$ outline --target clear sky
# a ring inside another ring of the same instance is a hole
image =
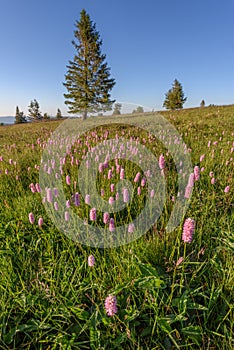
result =
[[[176,77],[180,82],[188,99],[184,107],[198,106],[203,98],[207,104],[234,104],[234,0],[198,0],[194,1],[182,0],[147,0],[143,1],[123,0],[114,1],[106,0],[0,0],[0,116],[15,115],[16,104],[26,115],[30,101],[36,98],[40,105],[42,113],[56,114],[57,108],[61,109],[63,114],[67,114],[63,94],[66,90],[63,84],[68,60],[72,60],[75,52],[71,42],[74,37],[75,21],[79,19],[81,10],[85,8],[96,26],[103,41],[102,52],[106,54],[108,64],[111,68],[111,74],[116,80],[116,84],[112,91],[112,97],[118,101],[126,101],[149,107],[160,111],[166,93]]]

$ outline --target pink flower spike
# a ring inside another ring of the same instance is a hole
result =
[[[195,177],[194,173],[191,173],[189,177],[188,184],[189,187],[193,187],[194,185]]]
[[[47,192],[47,200],[50,204],[52,201],[52,196],[53,198],[52,191],[49,187],[46,192]]]
[[[88,258],[88,265],[89,267],[93,267],[95,264],[95,257],[92,255],[91,254]]]
[[[117,305],[117,301],[116,296],[109,295],[105,300],[105,309],[108,316],[114,316],[118,311]]]
[[[115,219],[111,218],[109,224],[109,230],[110,232],[114,232],[115,230],[115,225],[114,220]]]
[[[211,184],[213,185],[216,181],[214,177],[211,179]]]
[[[230,186],[226,186],[224,190],[225,193],[228,193],[230,189]]]
[[[90,220],[92,221],[96,221],[97,216],[96,215],[96,208],[92,208],[90,211]]]
[[[182,240],[186,243],[191,243],[193,238],[195,227],[195,221],[193,219],[189,218],[187,218],[184,223],[183,229]]]
[[[114,192],[115,186],[114,184],[111,184],[110,187],[111,192]]]
[[[191,187],[188,185],[187,184],[185,191],[184,197],[187,199],[189,199],[191,195],[192,191],[192,187]]]
[[[67,175],[66,178],[66,183],[67,185],[71,185],[71,180],[69,175]]]
[[[65,221],[69,221],[70,217],[69,212],[67,211],[65,211],[64,218],[65,216]]]
[[[41,216],[38,220],[38,225],[41,229],[41,227],[43,224],[43,219]]]
[[[184,258],[182,257],[180,257],[176,263],[176,266],[178,266],[183,262]]]
[[[128,203],[129,201],[129,193],[127,188],[124,188],[123,191],[123,201],[124,203]]]
[[[85,199],[85,203],[88,205],[90,205],[90,195],[88,194],[86,194]]]
[[[146,178],[144,176],[141,181],[141,186],[144,187],[146,183]]]
[[[29,222],[32,224],[34,224],[35,220],[34,215],[31,211],[31,213],[29,213]]]
[[[162,171],[165,167],[165,159],[163,155],[161,154],[159,158],[159,167]]]
[[[57,212],[59,208],[58,207],[58,202],[54,202],[54,208]]]
[[[108,224],[110,219],[109,213],[108,212],[104,212],[103,216],[103,220],[104,224]]]
[[[200,156],[200,162],[202,162],[204,160],[205,156],[205,154],[204,154]]]
[[[120,179],[123,180],[124,178],[124,174],[125,176],[124,171],[124,170],[125,169],[121,168],[120,173]]]
[[[195,166],[194,169],[194,180],[197,181],[199,180],[200,176],[200,170],[199,166]]]
[[[40,193],[41,191],[41,189],[39,183],[36,183],[35,185],[36,191]]]
[[[140,172],[138,172],[135,177],[134,180],[135,183],[139,182],[141,176]]]
[[[31,190],[32,193],[38,192],[37,191],[34,184],[32,182],[29,186]]]
[[[109,198],[109,204],[112,205],[113,205],[115,201],[113,196],[112,196],[110,197]]]
[[[135,229],[134,223],[130,223],[128,227],[128,233],[133,233]]]

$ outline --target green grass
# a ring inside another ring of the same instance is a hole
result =
[[[191,152],[192,163],[204,168],[199,181],[195,183],[191,201],[185,216],[195,219],[196,225],[193,242],[187,245],[181,240],[183,222],[172,232],[167,232],[165,228],[172,209],[171,195],[176,195],[176,176],[173,162],[162,143],[156,141],[152,143],[143,132],[139,134],[140,139],[146,138],[146,144],[158,157],[162,152],[165,156],[167,171],[166,175],[167,197],[163,212],[157,223],[144,235],[131,243],[112,249],[92,248],[71,240],[57,229],[47,215],[39,193],[31,193],[29,184],[39,182],[39,171],[34,167],[40,165],[43,143],[61,122],[59,121],[0,127],[0,155],[5,160],[0,163],[0,349],[176,349],[224,349],[229,350],[234,348],[234,297],[234,254],[234,218],[233,209],[234,187],[234,150],[231,154],[234,138],[234,106],[218,106],[161,113],[177,128]],[[118,312],[114,317],[107,317],[104,307],[105,298],[110,294],[117,296]],[[128,212],[123,212],[116,216],[121,223],[139,213],[141,209],[141,201],[136,198]],[[130,130],[136,137],[138,130],[112,124],[108,129],[110,138],[118,133],[127,137]],[[145,113],[139,118],[141,125],[153,121],[155,114]],[[126,166],[126,176],[132,179],[137,167],[128,162]],[[67,160],[63,175],[70,172],[73,182],[77,173]],[[100,188],[104,187],[108,199],[108,181],[100,178],[97,183]],[[80,216],[85,217],[90,209],[82,203],[78,210]],[[95,255],[96,266],[89,268],[87,261],[89,255]],[[35,225],[29,224],[28,215],[32,211],[36,219]],[[41,215],[45,221],[40,229],[36,221]],[[175,263],[182,255],[185,259],[178,267]],[[123,116],[116,119],[124,125],[127,117]],[[215,184],[211,184],[210,171],[214,172]],[[231,190],[224,194],[224,188],[229,185]],[[64,185],[68,195],[71,188]],[[204,160],[200,163],[201,154],[205,154]],[[17,163],[9,164],[9,158]],[[90,139],[93,145],[95,140]]]

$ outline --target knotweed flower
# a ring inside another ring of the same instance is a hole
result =
[[[67,185],[71,185],[71,180],[69,175],[67,175],[66,178],[66,183]]]
[[[95,264],[95,257],[92,255],[91,254],[88,258],[88,266],[93,267]]]
[[[225,193],[228,193],[230,189],[230,186],[226,186],[224,190]]]
[[[195,166],[194,169],[194,180],[197,181],[199,180],[200,176],[200,170],[199,166]]]
[[[210,177],[213,177],[214,175],[215,174],[211,171],[209,174]]]
[[[36,183],[35,185],[36,191],[40,193],[41,191],[41,189],[39,183]]]
[[[202,162],[204,160],[205,156],[205,154],[204,154],[200,156],[200,162]]]
[[[58,202],[54,202],[54,208],[57,212],[58,210]]]
[[[116,296],[109,295],[105,300],[105,309],[108,316],[113,316],[118,312],[117,305],[117,301]]]
[[[114,197],[110,196],[112,197],[109,197],[109,204],[112,205],[113,205],[115,200],[114,201]]]
[[[31,190],[32,193],[38,192],[37,191],[34,184],[32,182],[29,186]]]
[[[162,171],[165,167],[165,159],[163,155],[161,154],[159,158],[159,167]]]
[[[108,179],[111,179],[113,176],[112,171],[113,170],[109,169],[108,174]]]
[[[40,228],[43,224],[43,219],[41,216],[38,220],[38,225]]]
[[[141,176],[140,172],[138,172],[135,177],[134,180],[135,183],[139,182]]]
[[[216,181],[214,177],[211,179],[211,184],[214,184]]]
[[[104,189],[101,189],[101,196],[103,197],[105,193]]]
[[[85,203],[88,205],[90,205],[90,195],[88,194],[86,194],[85,199]]]
[[[29,214],[29,222],[32,224],[34,224],[35,220],[34,214],[31,212]]]
[[[114,184],[111,184],[110,187],[111,192],[114,192],[115,186]]]
[[[67,200],[66,203],[66,208],[70,208],[70,200]]]
[[[183,262],[184,258],[182,257],[180,257],[176,263],[176,266],[178,266]]]
[[[124,188],[123,191],[123,201],[124,203],[128,203],[129,201],[129,193],[127,188]]]
[[[188,185],[187,184],[185,191],[184,197],[188,199],[190,198],[192,192],[192,188],[194,187],[192,187]]]
[[[194,173],[191,173],[189,177],[188,184],[189,187],[193,187],[194,185],[195,177]]]
[[[65,221],[69,221],[70,217],[69,212],[67,211],[65,211],[64,218],[65,216]]]
[[[80,201],[79,194],[77,191],[74,196],[74,202],[75,206],[79,206],[80,205]]]
[[[112,218],[110,218],[109,225],[109,230],[110,232],[114,232],[115,230],[115,226],[114,219]]]
[[[150,198],[153,198],[155,194],[155,192],[153,188],[150,193]]]
[[[47,192],[47,200],[50,204],[52,202],[52,198],[53,196],[52,191],[49,187],[46,192]]]
[[[108,224],[110,219],[109,213],[108,212],[104,212],[103,216],[103,220],[104,224]]]
[[[184,223],[183,229],[182,240],[186,243],[191,243],[193,238],[195,227],[195,221],[193,219],[189,218],[187,218]]]
[[[134,223],[130,223],[128,227],[128,233],[133,233],[135,229]]]
[[[146,178],[144,176],[141,181],[141,186],[144,187],[146,183]]]
[[[90,220],[92,221],[96,221],[97,216],[96,215],[96,208],[92,208],[90,211]]]
[[[140,195],[141,193],[141,187],[139,186],[137,190],[137,194]]]
[[[123,180],[124,178],[125,173],[124,168],[121,168],[120,173],[120,179]]]

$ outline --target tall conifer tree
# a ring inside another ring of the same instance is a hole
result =
[[[173,110],[178,109],[182,109],[183,107],[183,105],[187,99],[187,97],[184,97],[184,93],[182,87],[182,86],[177,79],[175,79],[172,87],[165,95],[165,99],[163,105],[166,109],[170,109]]]
[[[65,99],[65,103],[69,108],[68,112],[73,114],[82,113],[83,115],[83,119],[86,119],[89,112],[94,112],[111,110],[112,105],[115,101],[110,99],[110,91],[115,84],[115,80],[110,77],[110,69],[105,61],[106,57],[101,51],[102,41],[99,34],[96,29],[96,25],[91,21],[90,17],[83,8],[80,15],[80,21],[76,21],[76,29],[74,32],[75,39],[72,43],[76,50],[76,53],[73,61],[69,61],[68,69],[65,78],[66,82],[64,84],[68,92],[64,94]]]

